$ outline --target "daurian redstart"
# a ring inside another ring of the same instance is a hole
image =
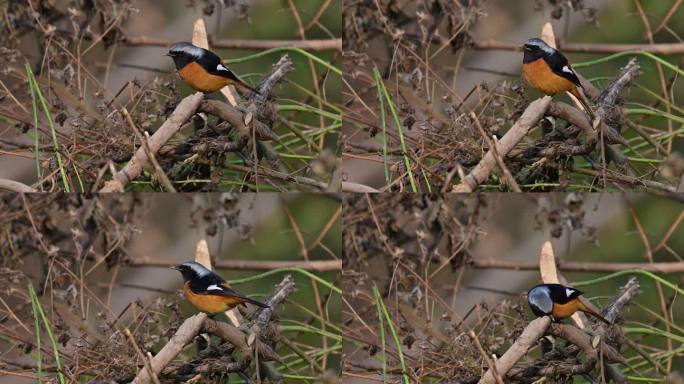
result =
[[[180,42],[173,45],[167,53],[173,60],[179,75],[183,80],[186,83],[195,90],[208,93],[216,91],[228,85],[235,85],[243,87],[255,92],[256,90],[237,77],[235,73],[222,64],[221,59],[214,53],[210,51],[196,46],[187,42]]]
[[[531,87],[548,95],[552,95],[557,93],[566,91],[569,92],[579,100],[593,121],[594,115],[582,90],[583,89],[579,79],[574,71],[569,64],[567,59],[557,50],[548,45],[542,40],[538,38],[533,38],[526,41],[523,46],[524,53],[522,69],[522,77]]]
[[[192,305],[202,312],[213,314],[223,312],[241,304],[250,303],[266,309],[268,305],[241,295],[234,291],[222,277],[206,268],[198,262],[190,261],[171,268],[178,270],[182,274],[184,281],[183,291],[186,298]]]
[[[577,311],[581,311],[598,319],[608,324],[610,324],[607,320],[598,313],[583,302],[580,297],[584,293],[576,289],[558,284],[541,284],[530,289],[527,295],[528,302],[534,314],[539,317],[550,315],[556,320],[563,319],[569,317]]]

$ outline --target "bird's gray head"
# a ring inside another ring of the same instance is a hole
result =
[[[212,272],[201,264],[193,261],[189,261],[172,268],[179,271],[183,276],[184,282],[194,278],[200,278]]]
[[[541,39],[537,38],[531,38],[524,43],[522,47],[524,52],[524,57],[523,62],[527,63],[538,59],[545,56],[554,54],[556,50],[550,46]]]
[[[171,57],[173,59],[177,69],[181,69],[190,62],[200,60],[203,56],[205,51],[201,48],[194,45],[188,42],[178,42],[171,47],[166,55]]]

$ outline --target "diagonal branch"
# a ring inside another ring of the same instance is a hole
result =
[[[503,159],[516,146],[539,121],[545,114],[552,100],[550,96],[544,96],[543,98],[533,101],[525,110],[519,119],[501,139],[496,146],[496,151]],[[461,182],[452,189],[452,192],[468,193],[473,191],[489,177],[497,163],[494,153],[494,147],[485,154],[482,159]]]

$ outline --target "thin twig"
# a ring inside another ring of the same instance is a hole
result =
[[[684,43],[643,44],[605,44],[569,43],[557,42],[559,51],[567,52],[590,53],[602,54],[609,53],[618,53],[630,51],[640,51],[663,55],[674,55],[684,53]],[[473,43],[472,48],[480,50],[507,50],[522,51],[521,43],[508,42],[504,42],[493,40],[479,40]]]
[[[558,269],[569,272],[614,272],[637,269],[650,272],[663,274],[680,273],[684,272],[684,262],[667,262],[645,263],[621,263],[599,262],[586,262],[557,260]],[[500,269],[523,270],[539,270],[539,264],[535,261],[512,260],[496,259],[475,259],[470,262],[470,267],[481,269]]]
[[[300,40],[271,40],[249,39],[217,39],[210,35],[209,40],[210,46],[214,48],[261,50],[289,47],[315,51],[332,50],[342,51],[342,39],[322,39]],[[154,46],[167,47],[172,45],[177,41],[166,39],[156,38],[144,36],[129,36],[124,39],[121,44],[132,46]]]
[[[251,260],[229,260],[223,259],[217,261],[212,265],[216,269],[241,270],[267,270],[291,268],[298,268],[310,271],[322,272],[329,271],[339,271],[342,267],[342,260],[317,260],[303,261],[299,260],[289,261],[273,261]],[[167,267],[176,266],[177,262],[170,260],[147,257],[143,257],[130,260],[127,265],[137,267]]]

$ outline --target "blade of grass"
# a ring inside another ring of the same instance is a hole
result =
[[[42,319],[44,326],[50,340],[55,357],[55,361],[57,368],[59,380],[61,384],[65,384],[65,379],[63,374],[62,369],[59,352],[55,338],[48,320],[44,312],[33,287],[31,283],[28,286],[29,295],[32,302],[32,306],[36,307]]]
[[[71,192],[67,179],[61,156],[59,144],[57,138],[55,126],[51,114],[33,73],[28,63],[25,64],[28,80],[32,84],[31,89],[37,94],[40,101],[49,125],[52,137],[54,148],[54,152],[61,177],[64,186],[65,192]]]
[[[40,135],[38,128],[38,117],[37,106],[35,98],[35,92],[33,86],[33,82],[29,80],[28,83],[31,96],[32,104],[32,108],[34,127],[34,153],[36,166],[36,170],[37,180],[42,180],[42,172],[40,164],[40,147],[39,143]],[[27,65],[26,69],[27,73],[27,78],[30,78],[30,67]],[[38,183],[38,187],[40,191],[43,191],[42,183]]]
[[[684,71],[680,69],[676,66],[665,60],[649,52],[639,51],[626,51],[604,57],[594,60],[572,64],[574,68],[588,67],[589,66],[602,63],[607,62],[620,57],[634,55],[639,55],[644,56],[662,64],[664,66],[679,74],[680,75],[684,75]]]
[[[228,283],[231,284],[238,284],[256,280],[260,279],[267,276],[283,272],[296,272],[306,276],[312,278],[317,281],[321,284],[327,287],[336,293],[342,294],[342,290],[333,284],[318,276],[310,272],[303,269],[297,268],[279,268],[260,274],[241,279],[229,280]]]
[[[386,113],[385,106],[380,84],[382,81],[378,68],[374,66],[373,72],[376,83],[377,90],[378,94],[378,98],[380,102],[380,114],[381,118],[383,146],[383,156],[384,172],[386,183],[390,183],[391,181],[389,173],[389,168],[387,154],[387,144],[386,121]]]
[[[342,336],[338,334],[331,333],[315,327],[302,325],[288,325],[286,326],[280,326],[279,329],[282,332],[299,332],[315,334],[327,337],[335,341],[342,342]]]
[[[341,114],[335,114],[304,104],[298,105],[277,105],[278,112],[285,111],[291,111],[308,112],[316,114],[330,119],[334,121],[341,121],[342,119]]]
[[[376,307],[378,314],[378,318],[380,323],[380,327],[379,327],[381,339],[382,349],[382,355],[383,377],[383,382],[386,383],[387,381],[387,371],[386,348],[386,343],[384,331],[384,323],[381,306],[380,307],[380,302],[382,299],[379,294],[379,292],[375,286],[373,292],[376,303]]]
[[[251,60],[268,55],[269,54],[283,51],[292,52],[298,53],[308,58],[310,58],[321,65],[327,68],[332,72],[342,77],[342,71],[324,60],[302,49],[294,47],[278,47],[267,50],[259,52],[255,54],[233,59],[223,60],[223,64],[230,64],[243,62]]]
[[[676,291],[679,295],[684,295],[684,289],[679,288],[678,286],[668,281],[657,275],[647,271],[639,270],[629,270],[621,271],[617,272],[594,279],[577,282],[573,282],[570,286],[577,287],[592,285],[601,282],[609,280],[613,278],[625,275],[632,274],[641,274],[651,278]]]
[[[395,108],[390,96],[384,84],[385,83],[381,81],[378,83],[383,93],[386,100],[399,134],[401,148],[405,166],[408,174],[412,192],[418,192],[416,184],[407,152],[407,148],[405,143],[402,126]]]
[[[395,328],[390,316],[385,305],[380,296],[377,286],[374,286],[373,289],[374,295],[376,298],[376,302],[380,307],[387,322],[388,327],[390,331],[398,352],[400,363],[402,370],[402,374],[404,383],[407,384],[409,383],[409,379],[408,375],[401,345],[402,345]]]
[[[37,359],[38,381],[40,382],[43,376],[42,371],[42,358],[41,349],[42,347],[40,335],[39,313],[36,307],[36,302],[32,299],[31,301],[32,309],[34,316],[34,324],[36,335],[36,342],[37,347],[36,349],[37,355]]]
[[[661,111],[643,108],[628,108],[624,111],[629,115],[642,115],[657,116],[675,121],[684,124],[684,118]]]

